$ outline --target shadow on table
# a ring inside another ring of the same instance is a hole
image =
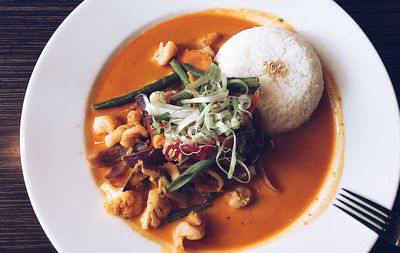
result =
[[[39,248],[25,249],[4,249],[0,248],[0,253],[57,253],[57,251],[52,247],[37,247]]]

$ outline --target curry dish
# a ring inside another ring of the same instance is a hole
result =
[[[310,118],[297,129],[276,135],[270,135],[264,131],[256,103],[260,98],[260,85],[258,77],[236,77],[224,75],[214,58],[221,46],[236,33],[260,24],[245,18],[217,12],[199,12],[176,17],[156,25],[137,36],[111,58],[103,70],[90,96],[86,117],[87,155],[96,183],[106,195],[104,207],[109,214],[124,218],[138,232],[179,252],[187,250],[235,250],[253,245],[272,237],[287,228],[302,215],[314,200],[324,183],[332,162],[337,134],[334,112],[331,105],[336,98],[325,89],[317,107]],[[331,80],[325,79],[325,87],[335,85]],[[282,20],[270,17],[282,26],[286,26]],[[120,97],[131,92],[131,96]]]

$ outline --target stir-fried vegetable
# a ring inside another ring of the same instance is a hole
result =
[[[226,181],[235,180],[244,184],[250,182],[257,172],[264,181],[268,188],[277,191],[268,179],[266,171],[260,166],[255,166],[256,162],[260,163],[260,153],[269,142],[264,136],[260,115],[255,111],[260,95],[259,89],[260,85],[258,77],[227,77],[213,60],[215,53],[209,44],[197,49],[170,50],[161,43],[157,53],[163,56],[163,66],[168,64],[174,73],[129,94],[111,99],[93,106],[97,110],[113,107],[135,102],[129,111],[123,111],[117,116],[107,115],[99,117],[94,125],[94,134],[102,134],[109,150],[101,151],[90,159],[92,168],[111,167],[103,177],[107,180],[101,187],[107,195],[108,212],[127,218],[132,218],[141,213],[140,224],[143,229],[156,228],[164,221],[173,222],[188,215],[174,230],[174,243],[187,237],[187,228],[193,229],[198,239],[204,236],[204,222],[198,212],[210,207],[213,199],[223,194],[229,197],[229,205],[235,208],[242,208],[250,202],[251,191],[243,185],[239,186]],[[127,114],[126,119],[121,118],[123,112]]]
[[[189,168],[170,184],[168,185],[167,190],[168,192],[172,192],[177,190],[189,182],[203,171],[211,166],[215,163],[215,156],[214,156],[204,160],[200,161],[196,163]]]
[[[95,110],[105,109],[108,108],[115,107],[130,103],[134,101],[136,96],[139,94],[144,93],[142,94],[150,95],[151,93],[156,91],[163,90],[172,84],[173,84],[179,81],[179,77],[177,73],[174,73],[167,76],[146,86],[140,89],[123,96],[118,97],[96,104],[93,106]]]
[[[183,82],[185,86],[189,84],[190,84],[189,78],[187,74],[182,68],[180,64],[174,59],[173,58],[170,62],[170,66],[171,66],[182,81]]]
[[[250,116],[258,100],[259,78],[251,77],[240,78],[236,77],[227,78],[216,64],[211,63],[204,72],[193,67],[186,63],[180,64],[177,60],[171,59],[170,64],[175,73],[141,89],[122,97],[117,98],[95,105],[95,110],[120,105],[132,101],[137,94],[142,94],[136,100],[146,115],[145,124],[152,141],[155,135],[163,134],[166,140],[172,144],[167,147],[164,153],[166,159],[170,161],[176,161],[181,154],[199,161],[174,180],[166,189],[171,193],[186,184],[203,171],[214,164],[227,175],[227,179],[234,179],[242,183],[248,183],[252,177],[249,167],[257,158],[256,146],[264,146],[255,140],[254,131],[243,139],[243,134],[239,130],[243,125],[244,119]],[[183,89],[176,92],[169,100],[165,99],[163,89],[180,79],[184,85]],[[137,154],[123,159],[132,165],[139,158]],[[190,81],[187,73],[191,73],[195,80]],[[256,92],[252,99],[251,94]]]
[[[226,77],[217,65],[211,64],[209,68],[199,77],[200,72],[196,72],[198,78],[194,83],[185,83],[185,88],[172,97],[172,101],[177,98],[182,98],[183,94],[190,94],[194,97],[180,100],[180,106],[164,103],[157,101],[151,101],[144,97],[145,104],[145,110],[151,115],[155,117],[168,113],[169,120],[163,129],[165,137],[172,142],[178,142],[188,145],[200,145],[212,140],[218,148],[215,162],[222,171],[226,172],[228,179],[235,179],[241,182],[246,182],[250,181],[250,174],[246,164],[239,159],[237,159],[235,130],[239,129],[245,116],[251,113],[247,111],[251,103],[251,98],[247,93],[249,89],[246,82],[237,78],[228,81]],[[231,95],[228,86],[229,81],[237,90],[238,85],[244,89],[243,94],[237,96]],[[182,70],[181,65],[172,59],[171,64],[180,73],[181,78],[184,83],[187,76]],[[239,178],[234,175],[236,167],[240,167],[245,171],[247,176],[245,180]],[[229,137],[227,140],[233,139],[232,145],[227,148],[227,142],[219,143],[219,136]],[[230,163],[227,169],[219,160],[225,160]],[[254,78],[246,78],[249,83],[256,81]],[[177,159],[177,152],[174,155],[171,159]],[[184,65],[187,69],[189,65]],[[224,150],[229,147],[229,151]]]

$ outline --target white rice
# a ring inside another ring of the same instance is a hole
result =
[[[261,26],[242,31],[230,38],[220,49],[216,57],[216,60],[221,68],[222,72],[228,76],[239,77],[245,77],[256,76],[260,78],[261,90],[261,94],[258,108],[262,116],[266,131],[271,134],[276,134],[292,130],[298,127],[308,119],[317,106],[321,97],[324,88],[323,75],[320,61],[316,53],[309,43],[297,34],[288,31],[283,28],[275,26]],[[266,73],[265,68],[266,62],[281,60],[286,66],[286,75],[275,77],[275,79]]]

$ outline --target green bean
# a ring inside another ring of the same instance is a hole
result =
[[[185,90],[181,90],[181,91],[175,94],[170,98],[172,102],[174,102],[184,99],[192,98],[193,97],[192,93],[189,93],[189,92]]]
[[[155,91],[162,90],[174,83],[178,82],[179,78],[178,74],[174,73],[159,80],[147,85],[144,87],[140,89],[123,96],[118,97],[99,103],[98,103],[93,106],[95,110],[97,110],[114,107],[120,106],[134,101],[137,95],[142,93],[148,95]]]
[[[171,64],[170,65],[178,75],[180,79],[181,79],[185,86],[186,86],[191,83],[190,82],[187,74],[183,69],[181,65],[175,60],[177,59],[172,59],[169,64]]]
[[[233,80],[239,79],[247,84],[249,89],[254,88],[258,89],[259,87],[259,79],[256,77],[227,77],[228,81]],[[185,63],[182,65],[185,70],[192,73],[194,77],[198,78],[202,76],[203,76],[204,72],[201,71],[196,69],[190,65]]]
[[[254,84],[255,83],[259,83],[259,79],[256,77],[229,77],[228,80],[235,79],[239,79],[249,84],[250,83]]]
[[[182,106],[183,104],[181,102],[182,100],[187,99],[193,98],[193,95],[190,93],[186,93],[184,94],[178,98],[178,100],[176,102],[177,105]]]
[[[260,86],[259,82],[252,83],[250,82],[246,82],[250,90],[251,89],[258,89]]]
[[[199,78],[199,77],[203,76],[204,73],[203,72],[192,67],[191,65],[184,63],[183,66],[183,68],[187,71],[192,73],[195,78]]]
[[[228,89],[231,93],[232,92],[244,93],[244,89],[242,87],[238,87],[234,86],[232,88],[232,85],[228,85]],[[248,94],[253,94],[259,89],[257,88],[249,88],[248,90]]]
[[[229,91],[230,90],[239,90],[245,94],[248,94],[249,89],[247,83],[243,81],[240,79],[229,79],[227,83]]]
[[[177,190],[189,182],[193,179],[203,171],[211,166],[216,163],[215,162],[216,156],[213,156],[205,160],[202,160],[196,163],[190,167],[185,171],[177,178],[170,184],[168,185],[167,190],[169,192],[173,192]]]
[[[249,94],[254,94],[258,89],[259,88],[249,88]]]
[[[155,120],[158,122],[160,122],[164,120],[168,121],[170,118],[170,113],[168,112],[164,113],[163,114],[154,116]]]

